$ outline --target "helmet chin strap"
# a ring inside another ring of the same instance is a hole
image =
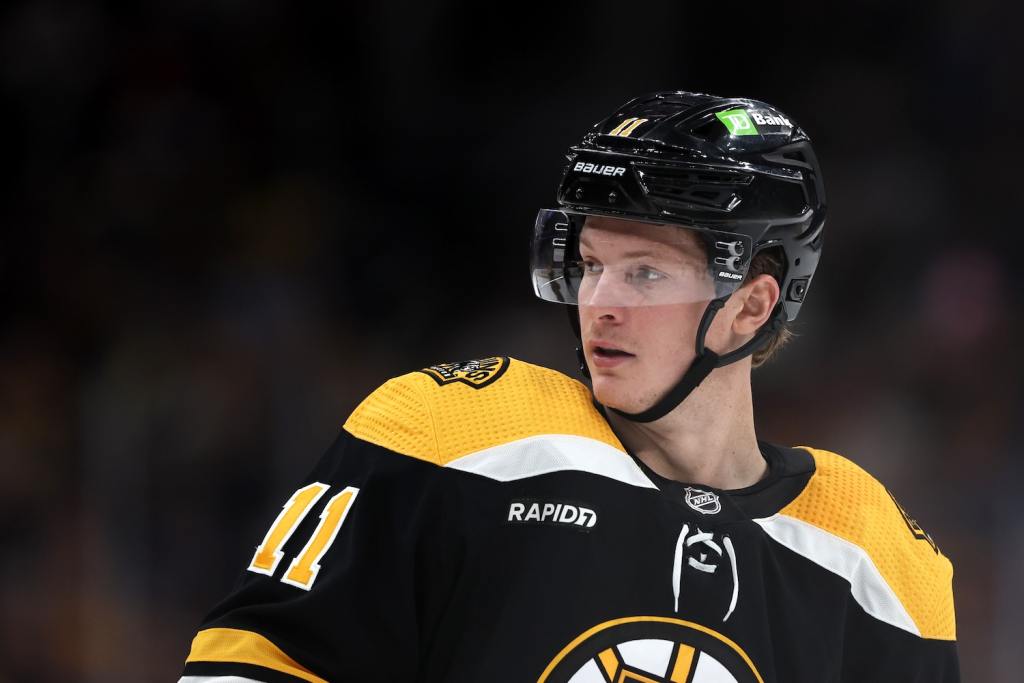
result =
[[[634,422],[645,423],[654,421],[663,417],[680,405],[715,368],[727,365],[753,354],[765,344],[770,336],[782,325],[781,303],[773,313],[771,320],[760,328],[751,340],[731,352],[721,355],[705,347],[705,337],[716,314],[724,305],[728,297],[723,297],[709,302],[698,327],[695,343],[696,357],[677,383],[660,399],[648,409],[637,413],[630,413],[611,407],[606,407],[621,416]],[[582,339],[577,308],[569,308],[570,321],[578,339]],[[587,378],[591,377],[582,347],[576,348],[581,371]]]

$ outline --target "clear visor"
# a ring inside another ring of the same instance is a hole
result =
[[[538,213],[531,244],[531,268],[535,294],[542,299],[563,304],[619,307],[666,305],[706,301],[727,296],[738,288],[746,274],[752,244],[748,236],[699,228],[688,229],[675,224],[660,224],[546,208]]]

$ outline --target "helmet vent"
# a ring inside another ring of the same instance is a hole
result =
[[[638,148],[637,140],[626,137],[622,137],[602,134],[598,136],[602,145],[609,148],[630,149],[634,149]]]
[[[730,211],[737,206],[740,200],[738,189],[751,183],[752,176],[741,174],[733,174],[710,171],[694,171],[685,173],[666,175],[643,172],[641,178],[649,196],[668,200],[674,203],[680,202],[693,206],[724,212]]]
[[[599,148],[617,153],[642,155],[651,154],[656,155],[672,148],[663,141],[639,138],[623,137],[602,134],[595,137],[593,144]]]
[[[768,162],[790,167],[797,167],[807,169],[813,168],[806,155],[799,149],[791,149],[795,146],[798,147],[803,145],[794,145],[787,149],[778,150],[772,153],[764,154],[763,157]]]
[[[686,130],[688,121],[682,123],[676,126],[681,132],[688,133],[703,140],[708,141],[713,139],[718,130],[721,125],[719,121],[713,117],[709,117],[707,121],[696,127],[691,130]]]

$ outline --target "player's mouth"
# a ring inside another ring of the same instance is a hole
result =
[[[605,344],[591,343],[591,358],[595,366],[602,368],[610,368],[618,366],[635,357],[635,354],[630,353],[613,345]]]

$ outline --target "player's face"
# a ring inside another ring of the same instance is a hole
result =
[[[704,249],[693,232],[673,226],[660,226],[620,219],[588,217],[580,238],[580,252],[587,271],[580,289],[579,311],[584,352],[591,375],[595,397],[602,404],[629,412],[639,412],[652,406],[679,378],[695,357],[694,342],[698,325],[707,304],[714,297],[714,288],[708,276]]]

